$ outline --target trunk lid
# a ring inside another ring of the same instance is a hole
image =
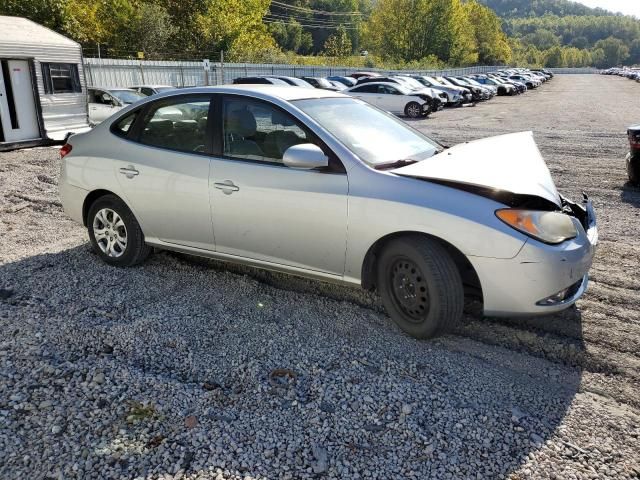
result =
[[[548,168],[534,140],[532,132],[520,132],[468,142],[450,148],[441,153],[417,163],[390,170],[396,175],[425,179],[429,179],[489,188],[520,195],[539,196],[561,207],[562,203]]]

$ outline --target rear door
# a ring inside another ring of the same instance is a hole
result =
[[[348,180],[343,166],[314,135],[289,114],[271,103],[238,95],[225,97],[222,107],[222,132],[219,156],[213,158],[211,163],[210,186],[216,248],[218,252],[275,264],[343,276],[346,247]],[[303,170],[286,167],[282,162],[283,153],[291,146],[304,143],[314,143],[322,148],[330,158],[331,169],[322,170]]]
[[[175,96],[153,102],[139,111],[140,118],[136,121],[130,133],[126,130],[123,135],[129,140],[120,148],[114,149],[116,174],[125,198],[139,220],[147,236],[157,238],[165,242],[213,251],[214,247],[208,180],[210,156],[206,153],[209,148],[211,136],[208,132],[209,111],[213,104],[213,97],[209,94]],[[127,125],[126,116],[115,127],[116,132]]]

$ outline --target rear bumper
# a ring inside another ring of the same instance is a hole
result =
[[[533,239],[527,240],[518,255],[511,259],[501,259],[478,257],[468,257],[479,277],[482,289],[485,316],[528,316],[549,314],[563,310],[574,304],[586,291],[588,284],[588,273],[593,261],[598,240],[598,231],[592,207],[588,203],[587,208],[589,216],[588,226],[586,231],[576,217],[574,221],[579,232],[577,237],[558,245],[548,245]]]
[[[69,184],[66,180],[65,172],[63,165],[59,181],[59,192],[60,198],[64,211],[71,219],[80,224],[84,224],[83,213],[83,204],[88,193],[89,192],[81,188]]]

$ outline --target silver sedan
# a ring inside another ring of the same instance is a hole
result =
[[[142,263],[154,247],[378,290],[389,313],[401,328],[415,337],[428,338],[451,326],[461,317],[465,295],[481,299],[486,316],[546,314],[571,306],[585,291],[597,239],[595,216],[590,201],[574,203],[559,194],[530,132],[500,136],[446,148],[391,115],[356,98],[329,91],[277,86],[220,86],[166,92],[125,108],[86,134],[74,135],[61,150],[60,198],[69,217],[86,226],[93,248],[106,263],[123,268]]]

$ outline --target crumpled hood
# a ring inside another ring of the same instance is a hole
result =
[[[414,164],[391,170],[391,172],[398,175],[487,187],[516,194],[537,196],[548,200],[561,207],[561,200],[548,168],[534,140],[532,132],[520,132],[473,141],[458,145],[432,157]]]

